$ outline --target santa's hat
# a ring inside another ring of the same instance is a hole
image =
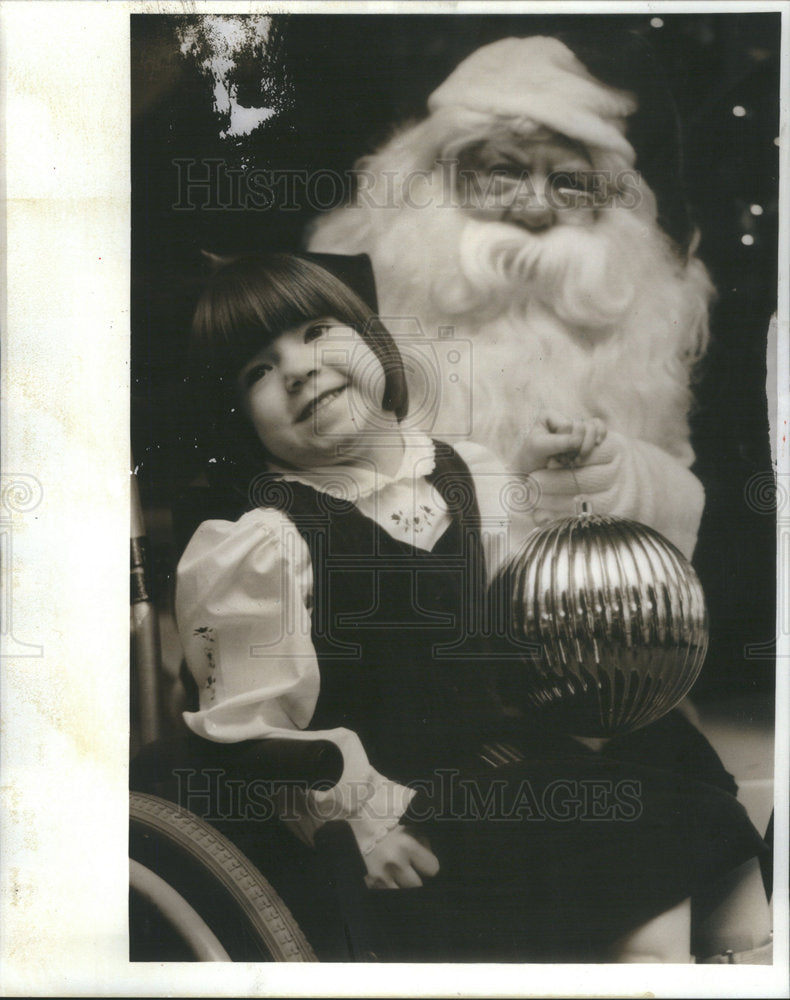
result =
[[[569,48],[555,37],[532,36],[525,38],[506,38],[482,47],[466,58],[430,96],[428,106],[431,113],[444,108],[461,107],[490,115],[529,120],[589,146],[618,153],[629,164],[633,164],[635,157],[634,149],[625,137],[626,120],[637,108],[636,98],[629,92],[609,86],[595,79]]]

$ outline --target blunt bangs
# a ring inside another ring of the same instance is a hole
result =
[[[287,330],[319,317],[330,316],[354,328],[379,359],[385,374],[384,407],[401,419],[407,414],[408,402],[405,374],[400,354],[390,334],[363,300],[343,282],[315,262],[292,254],[274,253],[240,258],[222,267],[212,275],[198,303],[193,320],[191,351],[193,372],[198,381],[220,387],[225,406],[233,403],[237,373],[249,359]]]

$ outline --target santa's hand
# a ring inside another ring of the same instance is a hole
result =
[[[435,876],[439,870],[439,861],[431,850],[428,842],[425,838],[417,836],[401,824],[391,830],[364,858],[368,873],[365,878],[365,884],[371,889],[388,888],[415,888],[423,885],[422,878]]]
[[[540,494],[532,520],[540,526],[553,519],[578,513],[579,500],[588,500],[594,513],[614,515],[642,522],[662,533],[690,559],[693,553],[704,502],[704,493],[701,483],[681,461],[654,445],[610,431],[605,440],[591,451],[585,460],[568,468],[551,462],[552,467],[534,472],[530,478]]]
[[[580,456],[572,463],[552,458],[547,468],[533,473],[531,478],[538,488],[540,497],[535,514],[535,522],[540,525],[552,519],[576,513],[580,498],[589,501],[595,513],[646,520],[650,506],[650,497],[644,495],[645,484],[635,461],[636,457],[628,439],[617,433],[609,433],[601,443],[593,447],[584,457]]]
[[[573,461],[582,461],[587,458],[595,447],[603,441],[606,435],[606,427],[599,418],[570,419],[556,411],[547,411],[541,414],[526,436],[515,458],[515,467],[518,472],[528,474],[545,467],[551,463],[566,465]]]

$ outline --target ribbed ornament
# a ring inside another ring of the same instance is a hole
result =
[[[554,522],[531,534],[521,551],[500,571],[494,586],[504,623],[509,622],[512,643],[522,650],[528,700],[553,730],[575,736],[606,737],[634,730],[658,719],[678,704],[695,682],[702,666],[708,641],[707,613],[701,584],[689,561],[661,534],[638,522],[586,512]]]

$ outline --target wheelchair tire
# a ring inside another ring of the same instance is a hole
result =
[[[165,800],[145,793],[131,792],[130,797],[130,856],[160,876],[191,905],[214,933],[233,961],[317,961],[316,956],[284,902],[260,872],[234,844],[196,815]],[[134,929],[130,921],[130,951],[132,960],[152,960],[149,954],[143,959],[135,959]]]

